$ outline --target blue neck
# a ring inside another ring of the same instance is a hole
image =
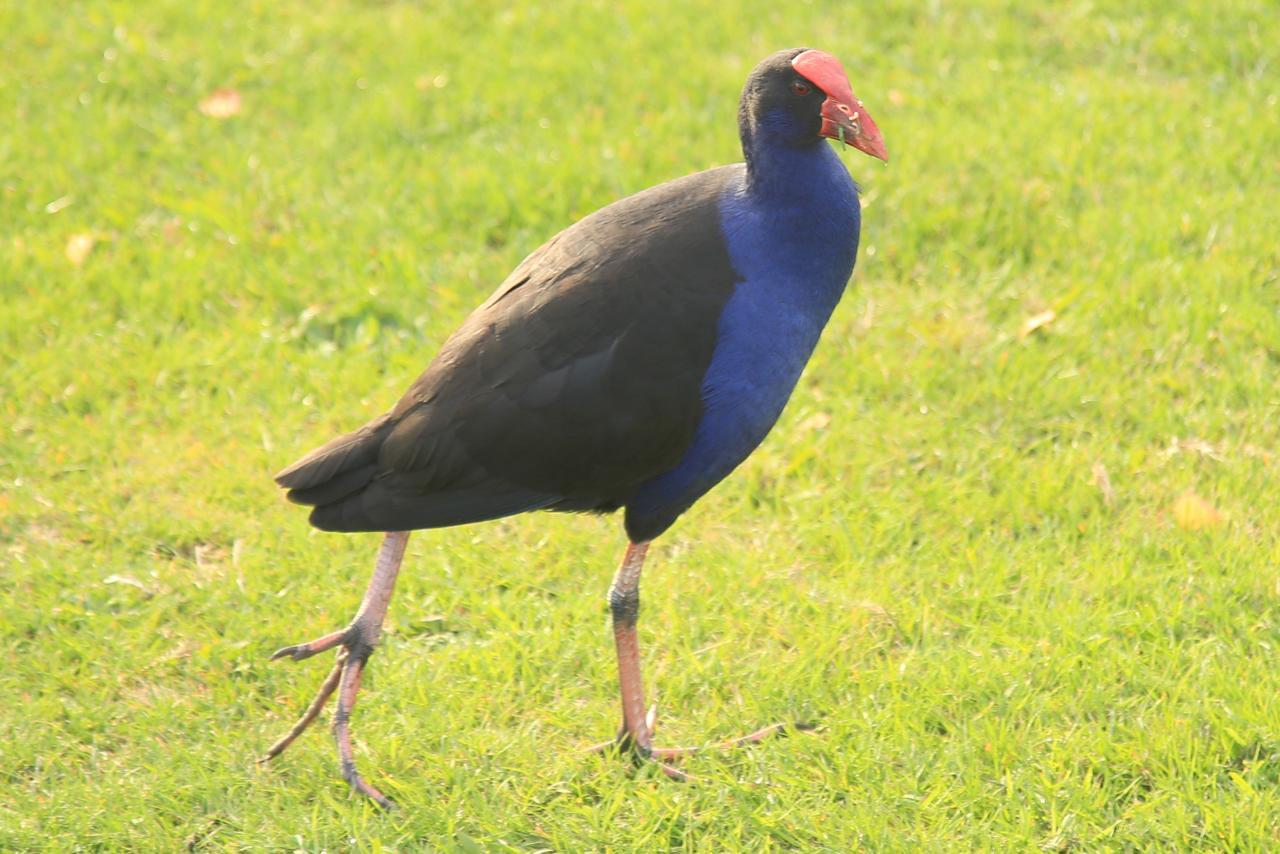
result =
[[[811,138],[798,145],[789,140],[792,134],[786,115],[768,114],[754,125],[743,127],[742,142],[747,169],[746,190],[760,204],[780,213],[790,210],[811,215],[823,211],[840,220],[846,229],[852,226],[856,240],[857,224],[857,189],[837,154],[825,140]]]
[[[722,217],[735,262],[741,261],[739,268],[758,280],[762,273],[791,282],[786,294],[788,301],[823,324],[842,292],[854,266],[860,229],[860,208],[856,186],[838,155],[826,141],[802,147],[771,141],[758,134],[743,142],[748,165],[742,185],[726,195],[722,203]]]

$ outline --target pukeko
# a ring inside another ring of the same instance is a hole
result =
[[[318,449],[275,476],[292,501],[312,507],[310,523],[325,531],[385,533],[364,601],[348,627],[272,655],[300,660],[338,646],[337,661],[304,716],[263,758],[277,756],[311,723],[335,690],[339,696],[333,722],[343,777],[383,807],[391,802],[357,773],[348,726],[365,666],[377,642],[410,531],[482,521],[535,510],[606,512],[623,509],[629,544],[608,594],[620,676],[623,721],[617,743],[680,779],[683,774],[664,762],[683,751],[652,746],[653,711],[646,713],[636,630],[641,569],[649,543],[746,458],[775,424],[851,275],[859,239],[860,207],[856,187],[826,137],[887,161],[883,140],[834,56],[816,49],[791,49],[768,56],[751,72],[741,96],[738,121],[745,161],[680,178],[613,203],[564,230],[528,256],[452,336],[392,411]],[[770,727],[738,741],[756,740],[779,727]]]

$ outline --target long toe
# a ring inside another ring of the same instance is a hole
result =
[[[322,684],[316,696],[301,717],[287,733],[270,747],[258,760],[259,763],[266,763],[283,752],[298,736],[302,734],[319,715],[338,686],[346,654],[340,652],[333,668]]]
[[[355,791],[369,798],[379,807],[385,810],[395,809],[395,803],[375,787],[366,781],[358,772],[353,762],[344,762],[342,764],[342,776]]]
[[[801,722],[777,723],[739,737],[704,745],[677,747],[657,747],[641,748],[624,727],[615,739],[592,746],[587,750],[598,753],[613,750],[629,755],[638,767],[650,761],[655,763],[668,778],[686,782],[695,778],[669,763],[697,753],[728,750],[754,745],[772,737],[783,737],[792,732],[812,732],[818,727],[813,722]],[[645,724],[649,724],[655,710],[651,708]]]
[[[795,722],[791,723],[776,723],[742,736],[707,745],[669,748],[655,747],[651,749],[650,754],[653,759],[662,760],[678,759],[691,754],[713,750],[728,750],[757,744],[771,737],[783,737],[792,732],[810,732],[816,729],[816,724],[809,722]]]
[[[308,642],[284,647],[271,654],[270,660],[276,660],[287,657],[297,661],[303,660],[344,643],[347,639],[351,629],[346,629],[336,631]]]

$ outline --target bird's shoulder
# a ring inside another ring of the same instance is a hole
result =
[[[635,288],[660,287],[678,280],[696,287],[705,266],[719,259],[718,245],[724,244],[719,205],[726,190],[740,183],[746,171],[742,163],[696,173],[655,186],[609,204],[564,229],[523,259],[476,313],[490,315],[518,291],[525,297],[549,288],[565,292],[578,285],[617,291]],[[519,308],[505,305],[496,314],[519,312]]]

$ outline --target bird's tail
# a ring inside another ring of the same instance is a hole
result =
[[[393,426],[390,415],[384,415],[351,433],[338,437],[276,474],[274,479],[279,485],[288,489],[287,499],[298,504],[319,507],[338,502],[364,489],[375,476],[380,447]]]

